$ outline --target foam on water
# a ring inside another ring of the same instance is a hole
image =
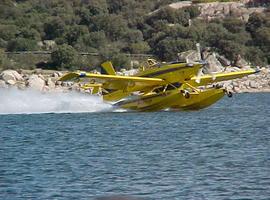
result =
[[[29,90],[20,90],[13,88],[7,89],[0,89],[0,114],[21,114],[44,113],[69,113],[92,112],[97,112],[112,111],[112,105],[103,102],[102,97],[79,93],[77,92],[70,92],[66,93],[60,92],[46,92],[46,93],[38,91],[27,89]]]

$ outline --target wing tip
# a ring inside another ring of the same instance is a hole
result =
[[[254,71],[254,74],[260,73],[262,71],[258,68],[257,67]]]

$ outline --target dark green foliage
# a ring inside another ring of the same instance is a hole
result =
[[[92,32],[87,35],[83,38],[83,42],[88,46],[96,49],[100,49],[100,48],[105,46],[107,41],[104,31],[99,31],[95,32]]]
[[[99,53],[100,53],[102,62],[103,61],[108,60],[112,61],[113,65],[117,68],[115,69],[118,70],[122,67],[125,66],[125,68],[130,66],[130,58],[126,55],[120,52],[119,49],[118,47],[117,49],[117,44],[113,44],[111,45],[101,49]]]
[[[181,9],[177,10],[168,6],[163,8],[162,8],[158,11],[155,12],[150,15],[146,21],[146,23],[152,26],[154,25],[156,21],[163,20],[167,22],[165,23],[176,24],[174,23],[179,23],[183,25],[188,25],[188,21],[190,17],[188,12],[185,12],[185,11]]]
[[[14,39],[8,42],[7,49],[7,51],[32,51],[37,50],[37,42],[34,40],[23,38],[18,38]]]
[[[193,42],[189,40],[175,39],[169,37],[165,39],[160,41],[156,46],[156,47],[154,50],[155,54],[163,60],[168,60],[166,61],[175,60],[176,58],[176,54],[179,52],[188,51],[186,50],[194,49],[195,46]]]
[[[40,34],[36,29],[30,28],[22,28],[18,34],[16,35],[23,38],[34,40],[37,41],[40,41],[41,37],[40,38]]]
[[[265,56],[264,52],[259,49],[261,48],[255,47],[249,47],[251,48],[247,48],[246,53],[245,55],[247,60],[252,61],[253,64],[256,65],[261,66],[268,62],[268,64],[270,60],[267,60],[267,55]]]
[[[45,35],[44,38],[50,40],[54,39],[63,35],[65,28],[65,24],[63,20],[61,18],[57,17],[50,17],[46,23],[45,21],[44,27],[44,31]]]
[[[57,55],[54,51],[55,66],[66,68],[73,66],[80,68],[87,65],[88,59],[77,59],[76,52],[93,52],[102,54],[90,64],[96,64],[108,59],[112,59],[119,66],[127,64],[130,58],[125,54],[134,53],[150,53],[162,60],[175,60],[179,52],[196,48],[195,44],[200,42],[202,46],[209,46],[233,60],[239,54],[255,64],[265,65],[270,63],[270,12],[252,14],[247,23],[235,18],[218,19],[208,22],[198,19],[200,12],[196,5],[179,9],[175,9],[169,6],[170,3],[177,2],[177,0],[149,0],[145,1],[139,0],[121,0],[117,1],[111,0],[54,0],[50,1],[38,0],[17,0],[15,5],[13,0],[2,0],[0,4],[0,47],[7,51],[21,51],[38,50],[37,43],[43,40],[54,40],[59,47]],[[72,59],[67,59],[69,49]]]
[[[228,18],[223,21],[223,25],[228,31],[232,33],[236,33],[245,32],[245,24],[242,20],[233,18]]]
[[[151,49],[150,48],[147,42],[143,42],[143,41],[141,42],[131,43],[129,47],[128,46],[128,51],[133,54],[138,54],[149,53],[147,52]]]
[[[252,34],[254,34],[258,28],[260,28],[265,22],[264,16],[262,14],[254,13],[250,16],[248,23],[246,25],[246,30]]]
[[[126,22],[123,18],[123,17],[119,15],[112,14],[110,15],[104,15],[97,18],[95,24],[94,31],[99,31],[103,30],[105,32],[106,36],[107,37],[113,41],[119,40],[119,39],[123,38],[125,34],[128,30],[128,27]]]
[[[14,25],[0,25],[0,38],[6,41],[7,41],[11,40],[15,38],[17,33],[19,32],[18,28]]]
[[[254,36],[254,39],[256,43],[257,44],[261,46],[266,48],[266,50],[270,51],[270,27],[262,27],[258,29],[257,29]]]
[[[80,25],[76,25],[74,26],[70,26],[66,28],[65,34],[65,38],[68,44],[71,45],[75,45],[78,39],[83,36],[89,33],[87,27],[85,26]]]
[[[51,55],[51,59],[52,63],[56,66],[57,69],[73,69],[74,67],[73,65],[76,61],[77,57],[77,53],[75,49],[71,46],[64,44],[59,46],[58,47],[55,51],[53,51]]]

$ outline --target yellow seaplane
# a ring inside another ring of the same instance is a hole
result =
[[[71,81],[77,79],[81,80],[82,78],[88,82],[82,85],[82,89],[92,89],[92,93],[97,93],[100,89],[102,92],[103,100],[107,102],[111,102],[116,106],[129,110],[144,111],[156,111],[168,109],[177,110],[198,110],[209,106],[215,103],[225,95],[232,96],[232,93],[217,85],[212,85],[219,82],[243,77],[258,72],[252,69],[233,72],[225,72],[201,75],[199,74],[205,63],[200,62],[190,63],[177,62],[165,63],[159,63],[152,59],[148,59],[146,63],[140,67],[139,73],[129,76],[117,75],[111,62],[107,61],[101,65],[101,74],[82,72],[84,71],[71,72],[66,74],[59,79],[61,81]]]

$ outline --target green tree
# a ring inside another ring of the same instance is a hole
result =
[[[33,40],[40,41],[41,37],[38,31],[32,28],[22,28],[17,35],[19,36],[17,37],[20,37]]]
[[[247,49],[245,53],[245,58],[250,61],[253,65],[263,66],[264,65],[268,62],[269,65],[269,61],[267,61],[267,58],[262,50],[261,51],[259,47],[251,47],[247,48]]]
[[[155,47],[153,51],[156,56],[162,60],[170,61],[173,60],[177,59],[177,53],[179,53],[185,51],[190,50],[195,48],[195,44],[191,40],[185,39],[174,39],[169,37],[162,40],[155,46]]]
[[[15,39],[16,35],[19,31],[17,26],[13,25],[1,25],[0,23],[0,38],[6,41],[8,41],[14,39]]]
[[[243,21],[239,19],[231,18],[226,18],[228,19],[224,19],[223,24],[223,25],[229,32],[236,33],[245,32],[245,25],[244,21]]]
[[[65,29],[65,25],[62,19],[58,17],[51,17],[46,23],[45,21],[44,27],[45,39],[50,40],[54,39],[63,35]]]
[[[113,41],[119,40],[119,39],[123,38],[125,34],[128,30],[127,22],[123,19],[123,17],[119,15],[112,14],[110,15],[105,15],[101,16],[96,19],[96,25],[95,23],[96,29],[95,27],[94,31],[99,31],[103,30],[108,38],[109,38]]]
[[[69,69],[73,69],[75,66],[72,65],[76,62],[77,57],[77,53],[75,49],[73,47],[66,44],[64,44],[59,46],[58,47],[55,51],[53,51],[51,55],[51,59],[52,63],[56,66],[57,69],[64,69],[62,68]]]
[[[107,41],[104,31],[98,31],[96,32],[90,32],[87,36],[86,34],[83,38],[83,41],[85,45],[96,49],[99,49],[105,46],[107,42]]]
[[[265,20],[263,14],[255,13],[253,13],[249,18],[249,19],[246,25],[246,30],[250,32],[253,36],[255,34],[256,30],[262,26],[265,22]]]
[[[263,46],[267,49],[266,50],[270,51],[270,27],[261,27],[263,28],[259,28],[256,32],[255,36],[255,40],[256,44],[261,45],[259,46]]]
[[[74,45],[80,37],[89,33],[87,27],[83,25],[75,25],[77,26],[72,26],[68,27],[66,31],[65,32],[65,38],[68,44],[70,45]]]
[[[237,55],[240,54],[240,55],[244,55],[245,51],[245,46],[234,42],[235,41],[227,40],[220,40],[219,42],[219,46],[218,48],[219,52],[220,52],[225,55],[225,57],[231,60],[235,60]]]
[[[150,51],[150,48],[147,42],[139,42],[135,43],[131,43],[129,48],[129,52],[133,54],[135,54],[146,53]]]
[[[18,39],[14,39],[8,42],[7,49],[7,51],[31,51],[36,50],[38,49],[37,44],[38,43],[34,40],[23,38],[16,38]]]

